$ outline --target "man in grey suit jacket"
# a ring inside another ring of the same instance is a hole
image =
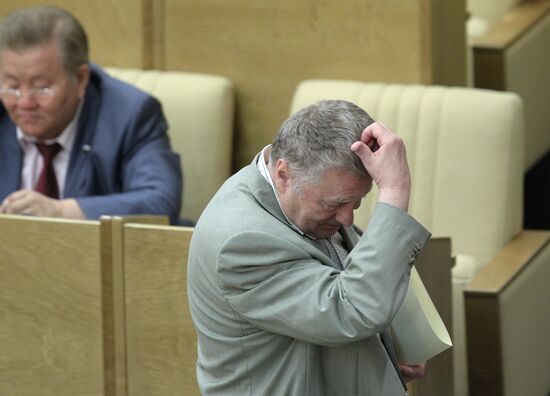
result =
[[[410,194],[410,179],[404,145],[401,139],[354,104],[343,101],[321,101],[294,114],[283,124],[272,145],[267,147],[246,167],[228,180],[210,202],[196,225],[190,246],[188,282],[189,304],[198,335],[197,378],[203,395],[406,395],[405,380],[423,375],[424,367],[398,365],[386,330],[405,296],[411,265],[431,234],[406,213]],[[360,237],[353,227],[353,211],[369,191],[374,180],[379,189],[378,202],[368,227]]]

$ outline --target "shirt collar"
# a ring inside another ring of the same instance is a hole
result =
[[[257,160],[256,165],[258,169],[261,174],[271,186],[274,193],[277,201],[282,212],[290,226],[302,236],[305,236],[313,240],[317,239],[302,231],[299,227],[290,220],[286,214],[280,202],[279,196],[271,176],[268,165],[269,160],[269,156],[271,149],[271,145],[266,145],[262,150],[259,155]]]

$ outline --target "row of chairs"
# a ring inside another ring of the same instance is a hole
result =
[[[374,83],[353,81],[314,80],[301,83],[294,95],[291,112],[313,102],[327,98],[349,100],[369,111],[374,118],[382,121],[402,136],[406,144],[413,186],[409,211],[437,237],[451,237],[455,265],[452,270],[454,395],[514,395],[529,390],[528,394],[545,395],[550,389],[550,340],[540,333],[550,331],[550,319],[545,315],[527,314],[550,308],[550,292],[539,280],[547,278],[550,267],[550,231],[526,231],[522,229],[523,197],[524,110],[522,100],[517,94],[470,88]],[[365,228],[376,202],[376,190],[366,197],[356,214],[356,224]]]
[[[346,99],[358,104],[402,135],[407,145],[414,186],[410,211],[437,236],[451,237],[456,263],[453,273],[454,382],[456,396],[468,393],[468,371],[466,348],[466,327],[463,292],[478,270],[491,261],[503,247],[522,232],[522,192],[524,125],[522,100],[516,94],[467,88],[371,83],[352,81],[313,80],[304,82],[297,88],[290,107],[291,113],[308,104],[321,99]],[[174,147],[182,153],[186,177],[186,189],[183,212],[187,209],[186,205],[198,204],[198,208],[190,209],[191,217],[197,216],[220,184],[230,174],[233,102],[230,82],[220,77],[184,73],[119,70],[117,75],[149,91],[161,99],[172,127]],[[366,228],[376,197],[375,191],[363,204],[357,214],[357,225]],[[197,82],[190,87],[188,77]],[[212,165],[211,158],[217,158],[219,162]],[[174,78],[182,78],[180,86]],[[213,155],[202,155],[213,150]],[[210,179],[212,185],[204,185]]]
[[[403,137],[407,146],[413,182],[410,212],[431,230],[434,236],[451,237],[456,264],[453,269],[453,303],[454,372],[455,392],[457,396],[468,394],[468,377],[466,324],[463,291],[477,272],[491,262],[510,241],[522,234],[524,139],[525,134],[523,101],[517,94],[469,88],[327,80],[311,80],[302,82],[296,89],[290,108],[291,113],[319,99],[345,99],[362,106],[375,118],[385,123]],[[175,148],[182,153],[186,178],[183,213],[195,220],[221,183],[230,175],[233,102],[230,82],[220,77],[183,73],[109,69],[117,76],[137,85],[159,97],[163,104],[171,127],[171,136]],[[377,198],[374,190],[357,211],[356,223],[365,228]],[[476,360],[475,351],[471,351],[469,359]],[[502,372],[495,381],[504,381]],[[546,378],[544,382],[550,389],[550,379]],[[470,377],[478,378],[474,372]],[[191,76],[195,81],[191,86]]]

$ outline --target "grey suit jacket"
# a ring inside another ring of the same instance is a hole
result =
[[[189,304],[198,335],[197,379],[203,395],[328,395],[402,395],[406,392],[379,336],[392,320],[406,293],[411,264],[431,234],[410,216],[391,205],[378,204],[368,228],[360,238],[350,230],[342,230],[348,244],[354,245],[341,270],[330,258],[322,243],[302,236],[291,228],[280,208],[271,187],[260,174],[253,164],[244,168],[225,183],[205,209],[195,228],[190,247],[188,277]]]

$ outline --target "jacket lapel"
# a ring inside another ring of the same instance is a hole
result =
[[[21,183],[22,159],[22,150],[16,136],[16,128],[2,106],[0,105],[0,133],[0,202],[6,196],[20,188]]]
[[[90,80],[85,92],[84,102],[78,122],[77,132],[71,153],[68,169],[65,187],[65,197],[73,197],[87,195],[97,195],[101,190],[95,172],[95,168],[94,164],[97,159],[93,151],[93,141],[96,124],[99,113],[100,95],[97,87],[99,83],[99,77],[91,68]]]
[[[331,259],[324,243],[320,240],[315,240],[301,234],[296,230],[292,226],[288,221],[281,208],[278,202],[272,187],[259,172],[256,166],[257,155],[252,163],[242,171],[248,172],[246,178],[249,190],[258,203],[277,220],[283,223],[289,228],[289,232],[293,232],[305,243],[311,246],[309,250],[312,254],[324,264],[334,268],[339,269],[338,265]]]

